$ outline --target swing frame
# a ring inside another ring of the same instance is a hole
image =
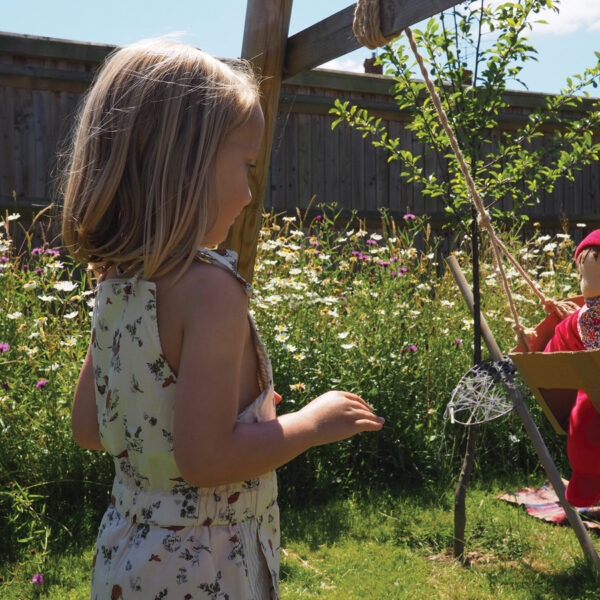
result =
[[[290,37],[288,33],[293,0],[247,0],[247,4],[241,58],[248,60],[259,77],[261,104],[265,120],[265,126],[256,166],[250,175],[251,203],[245,207],[230,229],[228,237],[221,246],[238,252],[238,271],[248,282],[252,281],[268,176],[271,151],[279,102],[281,83],[285,80],[361,47],[353,32],[353,22],[356,3]],[[464,0],[379,0],[381,32],[387,37],[396,37],[407,27],[461,3]]]
[[[242,57],[250,61],[260,78],[261,104],[265,120],[265,130],[255,170],[251,178],[252,202],[242,212],[232,226],[224,246],[239,253],[238,269],[248,282],[252,280],[274,131],[282,80],[360,47],[353,33],[352,23],[356,4],[287,39],[293,0],[247,0],[247,8],[242,53]],[[462,0],[379,0],[380,33],[389,38],[405,32],[418,60],[434,102],[437,95],[419,55],[410,30],[411,25],[459,4]],[[600,571],[600,559],[578,515],[566,501],[563,484],[546,447],[525,405],[522,401],[517,409],[541,461],[575,531],[585,556],[596,569]],[[481,223],[488,231],[493,240],[499,270],[504,271],[498,255],[501,244],[495,237],[489,216],[483,207],[466,164],[463,173],[472,193],[472,198],[480,213]],[[568,353],[556,353],[539,356],[540,352],[517,352],[518,346],[512,354],[522,363],[540,360],[547,366],[543,369],[548,376],[548,367]],[[553,425],[564,430],[564,414],[557,409],[558,404],[544,400],[542,406]],[[462,155],[451,130],[446,123],[451,145],[460,162]],[[443,125],[445,115],[438,98],[438,114]],[[584,360],[585,352],[577,352],[577,362]],[[553,331],[558,321],[551,326],[552,314],[548,326]],[[513,309],[516,325],[519,330],[518,317]],[[521,339],[525,339],[521,328],[519,332]],[[514,308],[508,289],[509,303]],[[533,383],[532,390],[541,389]],[[547,326],[540,323],[540,329]],[[561,371],[557,368],[550,371]]]

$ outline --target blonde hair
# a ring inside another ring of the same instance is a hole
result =
[[[193,47],[160,39],[142,41],[115,51],[100,71],[82,106],[74,136],[66,174],[62,226],[64,243],[75,258],[81,262],[104,267],[115,264],[130,274],[136,272],[146,279],[159,278],[181,265],[180,275],[189,266],[206,233],[214,223],[218,207],[211,206],[211,171],[221,143],[230,132],[246,123],[258,102],[258,84],[249,66],[241,61],[223,62]]]

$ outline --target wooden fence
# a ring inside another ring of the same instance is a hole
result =
[[[390,79],[379,75],[345,73],[316,69],[284,81],[282,88],[271,160],[270,178],[265,197],[265,208],[294,214],[296,207],[306,207],[315,194],[317,202],[334,203],[347,210],[355,210],[369,220],[377,218],[379,208],[388,208],[395,217],[406,213],[427,214],[437,221],[445,219],[440,202],[422,197],[418,186],[407,184],[399,177],[399,161],[388,163],[384,154],[376,149],[358,133],[341,125],[331,131],[332,118],[328,112],[336,98],[347,99],[382,117],[392,136],[400,137],[402,146],[422,154],[423,148],[406,127],[407,115],[397,110],[389,91]],[[55,195],[57,161],[73,124],[79,102],[93,78],[94,72],[114,47],[110,46],[5,33],[0,33],[0,207],[21,210],[44,207]],[[562,181],[551,194],[542,196],[540,204],[527,210],[534,220],[555,229],[562,219],[600,227],[600,162],[596,162],[579,172],[574,182]],[[499,127],[512,127],[543,100],[538,93],[510,92],[505,95],[510,107],[502,116]],[[430,159],[426,157],[425,164],[433,169]]]

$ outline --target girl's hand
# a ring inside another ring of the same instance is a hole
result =
[[[298,416],[306,419],[314,435],[313,445],[320,445],[345,439],[363,431],[378,431],[383,427],[384,419],[375,415],[367,403],[357,395],[342,391],[329,391],[312,401],[298,412]]]

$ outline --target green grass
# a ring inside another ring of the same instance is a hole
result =
[[[451,490],[425,489],[395,493],[388,491],[364,498],[357,495],[347,499],[334,499],[324,504],[284,511],[282,515],[282,597],[287,600],[318,598],[326,600],[459,599],[540,599],[600,599],[600,579],[586,564],[574,533],[568,528],[545,523],[528,516],[523,508],[507,504],[495,498],[498,493],[541,482],[523,481],[490,486],[479,483],[469,491],[467,505],[467,549],[471,565],[465,568],[452,559],[453,495]],[[36,598],[51,600],[87,600],[92,547],[83,551],[51,556],[42,565],[36,556],[16,567],[0,566],[0,575],[5,579],[0,588],[0,600],[25,600]],[[35,572],[43,573],[44,586],[35,586],[29,582]]]
[[[466,569],[451,558],[453,520],[452,511],[453,493],[409,493],[396,496],[385,494],[366,502],[357,500],[335,501],[324,507],[311,507],[302,512],[296,511],[286,517],[283,525],[287,555],[282,562],[283,597],[292,600],[303,598],[352,599],[372,598],[377,599],[484,599],[600,598],[598,577],[587,567],[574,534],[570,529],[547,524],[527,516],[525,511],[495,499],[495,495],[510,488],[478,486],[468,494],[467,548],[471,566]]]

